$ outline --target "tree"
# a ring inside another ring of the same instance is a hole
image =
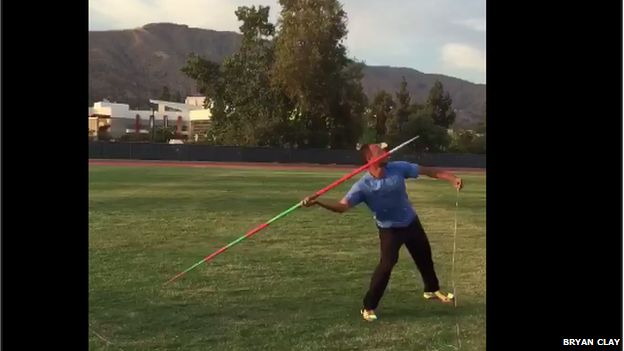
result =
[[[270,7],[256,6],[248,7],[243,6],[238,8],[235,14],[242,23],[240,29],[243,35],[241,46],[238,52],[225,60],[223,64],[223,74],[226,84],[224,90],[224,103],[232,108],[227,108],[226,121],[219,127],[230,142],[241,145],[280,146],[284,140],[283,136],[287,134],[287,121],[288,101],[280,90],[271,85],[270,70],[274,61],[274,46],[275,26],[268,21]]]
[[[162,126],[164,127],[159,127],[155,129],[154,134],[154,142],[161,143],[165,143],[172,139],[176,139],[176,127],[166,127]]]
[[[214,140],[217,139],[224,122],[226,113],[225,109],[226,105],[223,98],[224,84],[220,66],[221,65],[205,59],[198,55],[191,53],[187,59],[186,64],[180,69],[183,73],[196,82],[196,87],[199,92],[206,96],[204,107],[211,110],[212,119],[214,127],[211,131],[213,135],[209,136]]]
[[[97,132],[97,138],[98,140],[107,141],[111,139],[110,130],[110,125],[101,125],[103,126],[99,126]]]
[[[213,62],[205,59],[198,55],[191,53],[187,59],[186,64],[180,69],[184,74],[195,81],[197,90],[206,96],[206,105],[209,100],[219,100],[222,87],[222,79],[219,64]]]
[[[279,22],[280,30],[275,43],[275,59],[272,72],[272,83],[292,101],[293,107],[290,120],[296,137],[295,143],[313,147],[337,147],[352,146],[360,135],[351,130],[361,129],[365,100],[361,87],[361,65],[356,65],[346,57],[346,49],[342,43],[347,33],[346,24],[346,14],[339,2],[335,0],[279,0],[282,7]]]
[[[358,144],[367,144],[379,142],[377,135],[377,131],[374,124],[370,123],[375,120],[370,115],[372,114],[369,108],[365,113],[365,120],[368,122],[363,125],[362,133],[358,141]]]
[[[436,125],[432,117],[433,114],[430,108],[424,108],[409,116],[408,119],[403,128],[401,138],[406,139],[418,135],[421,137],[414,143],[407,147],[415,151],[442,152],[447,150],[450,140],[448,133],[446,128]]]
[[[479,122],[476,127],[475,130],[477,133],[484,134],[486,133],[486,119],[484,118],[483,122]]]
[[[436,81],[434,85],[430,90],[426,105],[431,109],[432,117],[436,125],[447,128],[454,123],[456,116],[455,112],[452,107],[452,100],[448,92],[444,93],[444,89],[442,84],[440,81]]]
[[[409,113],[410,115],[418,112],[424,108],[425,106],[424,104],[414,103],[412,103],[409,107]]]
[[[386,90],[381,90],[374,96],[373,101],[370,107],[371,109],[371,113],[370,117],[376,131],[376,137],[377,141],[383,141],[382,139],[386,136],[387,128],[386,124],[392,115],[393,111],[395,107],[395,103],[393,100],[392,95],[385,91]]]
[[[398,144],[402,138],[402,134],[401,132],[402,128],[397,115],[393,113],[388,118],[386,122],[386,132],[385,136],[386,142],[392,145]]]
[[[270,7],[241,6],[234,12],[241,23],[239,28],[243,36],[240,49],[234,54],[226,58],[220,66],[196,56],[191,56],[182,70],[190,77],[196,80],[198,86],[212,104],[208,106],[213,114],[210,139],[215,143],[231,145],[274,146],[281,146],[289,133],[288,119],[290,107],[289,101],[282,92],[271,85],[270,75],[274,60],[274,46],[275,26],[268,21]]]
[[[330,143],[331,147],[345,149],[352,148],[365,127],[366,123],[363,117],[368,104],[368,100],[364,92],[361,82],[364,66],[362,63],[350,61],[349,65],[342,70],[341,75],[342,84],[341,88],[338,92],[337,100],[332,105],[331,113],[334,118],[330,119]]]
[[[276,33],[275,26],[268,21],[269,7],[239,7],[235,13],[241,23],[240,30],[243,36],[239,51],[224,60],[221,66],[192,54],[181,71],[196,81],[198,90],[207,96],[212,114],[212,125],[209,138],[218,144],[271,146],[352,147],[364,128],[363,115],[368,102],[361,86],[363,64],[348,59],[342,41],[346,32],[346,16],[337,0],[282,0],[281,22],[280,32]]]
[[[173,98],[173,101],[176,102],[183,103],[184,101],[179,90],[177,90]]]
[[[476,135],[472,142],[469,146],[468,150],[470,153],[481,154],[486,154],[486,134],[481,134],[483,135]]]
[[[453,136],[450,147],[450,151],[460,153],[465,153],[486,154],[486,138],[485,134],[481,134],[477,132],[469,130],[464,130],[456,132]]]
[[[404,126],[408,121],[408,116],[415,111],[410,103],[411,99],[407,87],[407,80],[403,76],[401,81],[399,91],[395,93],[396,99],[396,103],[386,121],[386,136],[387,142],[394,144],[398,143],[407,136],[404,130]],[[410,139],[412,136],[408,136]]]
[[[397,115],[399,126],[407,122],[410,111],[410,103],[411,99],[409,93],[407,89],[407,82],[404,75],[400,84],[400,88],[398,92],[396,92],[396,110],[393,112]]]
[[[167,86],[163,86],[161,94],[159,99],[162,100],[167,101],[171,101],[171,95],[168,87]]]

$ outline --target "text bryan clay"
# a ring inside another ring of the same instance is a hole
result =
[[[576,339],[568,338],[563,338],[563,345],[568,346],[591,346],[595,345],[600,346],[616,346],[620,344],[620,339],[597,339],[595,340],[591,338]]]

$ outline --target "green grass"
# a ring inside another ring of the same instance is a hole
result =
[[[122,168],[98,166],[90,168],[89,233],[89,292],[90,350],[456,350],[455,321],[460,325],[462,350],[485,350],[485,176],[464,174],[466,186],[460,198],[455,276],[459,307],[422,300],[422,281],[406,249],[402,249],[389,286],[378,310],[379,320],[373,324],[363,321],[359,314],[361,301],[378,260],[378,239],[372,216],[364,205],[340,216],[319,208],[299,209],[168,286],[161,285],[179,272],[341,176],[344,172],[326,171],[322,172],[168,168]],[[437,272],[443,289],[451,290],[451,263],[455,193],[448,183],[423,178],[408,181],[408,192],[431,242]],[[354,181],[349,181],[324,196],[328,198],[340,198]],[[109,340],[109,345],[94,333]]]

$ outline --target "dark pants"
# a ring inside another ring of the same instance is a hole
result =
[[[402,228],[379,228],[381,259],[374,272],[369,289],[364,299],[364,308],[369,309],[376,309],[382,297],[390,278],[393,267],[398,262],[399,250],[404,243],[412,257],[423,279],[425,292],[433,292],[439,290],[439,283],[434,268],[432,257],[431,248],[424,230],[418,218],[416,218],[408,227]]]

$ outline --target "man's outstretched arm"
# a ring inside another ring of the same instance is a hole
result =
[[[343,213],[347,211],[350,207],[345,197],[339,201],[326,200],[320,201],[315,198],[311,197],[306,197],[302,202],[303,207],[310,207],[316,205],[318,205],[328,210],[338,213]]]
[[[434,168],[421,166],[419,169],[420,173],[432,178],[445,180],[451,183],[457,190],[461,190],[463,187],[463,183],[462,179],[456,176],[452,173],[447,171],[441,170]]]

